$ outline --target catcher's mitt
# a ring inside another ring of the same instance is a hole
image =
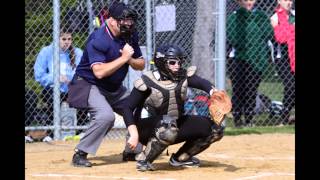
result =
[[[225,115],[231,111],[232,105],[230,97],[227,95],[226,91],[222,90],[217,90],[219,91],[214,92],[212,96],[210,98],[210,102],[209,111],[212,119],[216,124],[220,126],[224,119]]]

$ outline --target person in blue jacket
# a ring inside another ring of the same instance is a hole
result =
[[[51,44],[42,48],[36,58],[34,66],[34,76],[36,81],[39,82],[43,89],[41,92],[42,100],[48,105],[41,109],[48,114],[49,120],[45,122],[53,125],[53,95],[54,79],[54,75],[53,42]],[[59,42],[60,74],[59,80],[60,82],[60,87],[61,101],[65,101],[67,98],[68,89],[68,85],[72,78],[75,73],[76,67],[79,63],[82,56],[83,52],[80,48],[75,47],[72,43],[72,34],[70,30],[65,27],[63,27],[60,32]]]

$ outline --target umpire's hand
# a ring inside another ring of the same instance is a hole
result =
[[[128,60],[132,58],[133,53],[134,55],[134,50],[127,42],[124,47],[122,48],[124,49],[120,49],[121,54],[122,52],[122,57],[123,57]]]

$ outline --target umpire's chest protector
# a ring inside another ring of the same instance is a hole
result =
[[[147,89],[151,89],[151,93],[145,102],[146,107],[147,107],[152,111],[151,114],[156,115],[168,115],[177,119],[183,114],[184,104],[187,92],[188,83],[186,78],[178,82],[166,81],[159,81],[155,76],[154,72],[150,71],[146,71],[135,83],[135,87],[143,92]],[[194,74],[195,70],[195,66],[191,66],[187,71],[187,78]]]

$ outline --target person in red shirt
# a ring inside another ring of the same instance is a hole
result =
[[[279,123],[286,124],[290,123],[289,120],[290,112],[295,105],[295,12],[292,8],[293,0],[278,0],[278,5],[274,13],[271,18],[271,23],[274,29],[275,52],[276,52],[275,62],[276,68],[278,74],[282,80],[284,87],[284,95],[282,100],[284,107],[281,113],[281,118]]]

